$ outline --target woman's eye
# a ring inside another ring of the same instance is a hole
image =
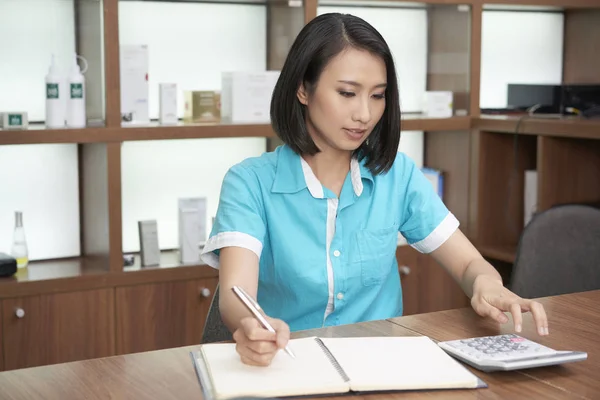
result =
[[[375,98],[378,99],[383,99],[385,98],[385,94],[376,94],[372,96]]]
[[[352,92],[340,91],[339,94],[345,97],[353,97],[355,94]]]

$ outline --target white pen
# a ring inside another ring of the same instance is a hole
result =
[[[233,286],[232,289],[236,295],[253,314],[258,320],[264,328],[271,332],[276,333],[275,329],[269,324],[264,315],[260,312],[261,308],[259,304],[240,287],[238,286]],[[296,358],[294,354],[286,344],[285,350],[292,358]]]

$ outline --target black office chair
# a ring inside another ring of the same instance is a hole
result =
[[[219,285],[217,285],[214,296],[212,300],[206,320],[203,332],[202,343],[209,343],[233,340],[231,332],[229,330],[222,320],[219,309]]]
[[[520,296],[527,298],[534,298],[600,289],[600,209],[589,205],[569,204],[554,207],[536,215],[525,228],[520,238],[516,259],[513,269],[510,286],[511,290]]]

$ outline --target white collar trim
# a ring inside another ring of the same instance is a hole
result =
[[[307,186],[309,191],[314,198],[324,198],[324,193],[322,185],[307,162],[301,156],[301,164],[305,180]],[[350,169],[351,180],[355,194],[358,196],[362,195],[363,186],[360,168],[358,161],[354,156],[351,160]]]

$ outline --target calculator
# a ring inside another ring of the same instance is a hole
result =
[[[581,361],[587,359],[587,353],[579,351],[558,351],[515,334],[499,335],[438,342],[439,346],[450,355],[476,368],[485,372],[515,370],[562,364],[572,362]]]

